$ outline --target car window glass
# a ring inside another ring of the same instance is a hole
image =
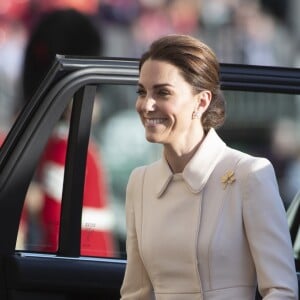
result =
[[[299,261],[300,257],[300,229],[299,225],[300,219],[300,189],[299,191],[294,198],[288,208],[287,212],[288,224],[290,229],[291,237],[293,245],[294,253],[295,258]]]
[[[41,156],[33,178],[28,188],[22,213],[16,247],[16,249],[21,249],[41,252],[52,253],[56,252],[58,247],[58,237],[60,222],[61,201],[64,179],[64,170],[69,130],[70,118],[72,107],[71,100],[70,103],[59,119],[52,132]]]
[[[273,164],[276,174],[279,186],[280,192],[286,208],[287,208],[296,194],[300,189],[300,137],[299,133],[300,107],[300,99],[298,95],[288,94],[279,94],[256,92],[225,91],[225,95],[227,106],[227,118],[224,126],[220,129],[220,133],[228,145],[249,153],[256,156],[262,156],[268,158]]]

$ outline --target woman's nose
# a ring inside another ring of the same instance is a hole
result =
[[[143,110],[147,112],[149,111],[153,111],[155,110],[156,104],[155,100],[151,97],[147,97],[144,102],[143,105]]]

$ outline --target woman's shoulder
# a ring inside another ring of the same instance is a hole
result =
[[[248,165],[250,166],[254,164],[271,164],[271,162],[265,157],[258,156],[239,150],[235,148],[232,148],[227,146],[227,151],[225,151],[225,155],[233,157],[238,160],[241,165]]]
[[[134,176],[141,176],[146,170],[146,169],[150,171],[154,171],[158,168],[159,168],[162,162],[161,158],[160,160],[158,160],[148,164],[139,166],[133,169],[131,173],[130,177]]]
[[[226,158],[226,156],[230,156],[235,159],[236,163],[236,171],[247,176],[249,175],[254,176],[262,174],[270,173],[273,177],[274,171],[274,169],[272,164],[268,158],[264,157],[256,156],[239,150],[228,147],[224,158]]]
[[[145,171],[145,169],[148,167],[145,165],[141,165],[143,166],[139,166],[135,168],[131,171],[130,177],[129,177],[130,179],[133,178],[141,177]]]

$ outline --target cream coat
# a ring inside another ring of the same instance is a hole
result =
[[[165,300],[253,300],[257,283],[264,300],[297,300],[297,282],[290,238],[285,212],[279,193],[273,168],[267,159],[253,157],[227,147],[212,128],[204,141],[181,175],[189,191],[190,196],[179,209],[174,209],[172,203],[184,198],[184,194],[176,191],[176,175],[172,174],[166,161],[162,159],[150,165],[139,168],[133,171],[128,182],[126,204],[127,230],[127,266],[121,292],[121,300],[146,300],[150,299]],[[234,174],[225,181],[224,175],[231,171]]]

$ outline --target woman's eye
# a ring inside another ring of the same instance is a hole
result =
[[[158,93],[160,96],[169,96],[170,94],[171,93],[167,90],[159,90]]]
[[[135,92],[140,96],[144,96],[146,93],[144,90],[140,89],[139,89]]]

